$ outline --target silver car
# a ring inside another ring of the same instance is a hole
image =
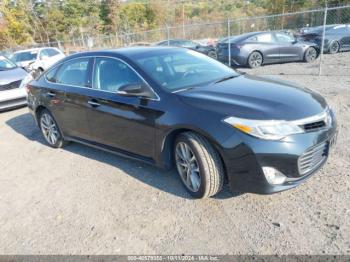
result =
[[[218,60],[224,63],[228,63],[230,56],[231,60],[231,65],[236,66],[247,66],[253,68],[266,64],[280,63],[301,61],[308,62],[313,62],[319,55],[320,51],[318,45],[314,43],[301,41],[289,33],[282,31],[272,31],[270,32],[253,32],[240,35],[225,39],[217,44],[217,54]],[[228,46],[230,42],[230,53]]]
[[[32,76],[23,69],[19,67],[14,63],[5,57],[0,55],[0,111],[1,111],[21,106],[26,104],[26,93],[25,86],[28,82],[32,80]]]

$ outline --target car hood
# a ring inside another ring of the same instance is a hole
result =
[[[13,69],[8,70],[0,71],[0,85],[4,85],[17,81],[21,80],[26,77],[28,73],[23,69],[18,67]]]
[[[325,99],[319,94],[309,89],[300,87],[289,82],[271,78],[254,76],[246,74],[229,80],[214,84],[199,87],[177,93],[182,101],[194,107],[219,113],[224,116],[233,116],[242,118],[262,120],[295,120],[300,119],[318,114],[325,110],[327,106]]]

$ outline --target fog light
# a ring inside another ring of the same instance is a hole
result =
[[[286,176],[274,168],[270,167],[264,167],[262,168],[264,173],[265,177],[269,184],[278,185],[276,184],[281,184],[286,180]]]

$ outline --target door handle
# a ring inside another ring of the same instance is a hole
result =
[[[51,97],[55,97],[57,95],[53,92],[51,91],[47,93],[47,96]]]
[[[94,99],[91,100],[89,100],[88,103],[89,104],[94,107],[97,107],[101,105]]]

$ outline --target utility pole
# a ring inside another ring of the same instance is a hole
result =
[[[322,39],[321,43],[320,58],[319,67],[319,71],[318,75],[321,76],[322,72],[322,64],[324,48],[325,34],[325,30],[327,22],[328,5],[327,0],[326,1],[326,5],[324,13],[324,19],[323,24]]]
[[[186,38],[185,33],[185,16],[184,5],[184,1],[182,1],[182,26],[183,36],[184,40]]]

